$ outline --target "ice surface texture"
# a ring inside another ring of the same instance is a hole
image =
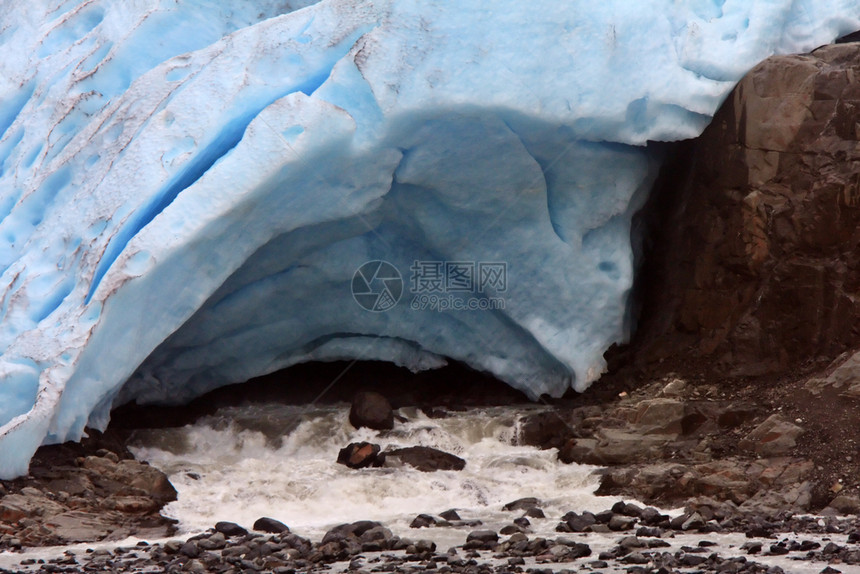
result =
[[[38,444],[80,438],[85,426],[105,427],[110,406],[118,401],[181,402],[216,387],[308,360],[383,359],[414,369],[433,368],[452,358],[493,374],[534,397],[587,387],[604,370],[602,352],[629,332],[625,311],[633,273],[629,223],[655,176],[659,160],[645,142],[697,136],[733,85],[747,69],[772,53],[808,50],[860,27],[860,0],[654,0],[587,2],[351,0],[337,1],[103,0],[2,2],[0,28],[0,478],[22,475]],[[450,300],[503,300],[504,309],[463,311],[414,310],[413,262],[506,263],[507,283],[476,292],[442,294]],[[356,268],[372,260],[391,262],[405,282],[401,302],[385,312],[366,311],[350,295]]]

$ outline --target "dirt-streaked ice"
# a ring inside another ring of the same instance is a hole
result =
[[[319,2],[36,0],[6,4],[0,19],[0,466],[0,479],[21,475],[38,444],[79,438],[86,424],[103,428],[115,400],[179,402],[220,386],[307,360],[383,359],[416,369],[437,367],[450,357],[494,374],[534,397],[587,387],[604,369],[604,349],[628,336],[627,298],[634,277],[629,223],[654,178],[660,160],[647,141],[689,138],[700,133],[728,91],[747,69],[774,52],[802,52],[860,27],[860,0],[661,0],[586,2],[328,0]],[[350,294],[354,274],[363,262],[388,261],[403,277],[399,304],[384,312],[365,311]],[[475,265],[475,283],[443,285],[441,294],[415,282],[415,262]],[[481,264],[504,264],[507,279],[479,285]],[[439,310],[415,297],[431,294],[440,305],[487,303],[481,310]]]

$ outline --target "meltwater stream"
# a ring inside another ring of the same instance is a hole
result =
[[[548,518],[532,520],[534,532],[552,532],[560,516],[568,510],[605,510],[615,501],[592,495],[599,482],[592,474],[594,467],[562,464],[556,459],[556,451],[516,445],[518,419],[526,412],[542,407],[497,407],[449,413],[449,418],[429,418],[418,409],[399,409],[408,422],[398,423],[392,431],[355,430],[348,422],[348,405],[316,407],[267,404],[225,408],[184,428],[138,431],[131,441],[136,456],[165,471],[179,493],[178,500],[165,508],[165,514],[179,520],[181,530],[188,532],[204,530],[222,519],[248,526],[264,515],[287,523],[294,532],[318,540],[331,525],[365,519],[381,521],[398,534],[409,535],[409,524],[419,512],[436,515],[448,509],[456,508],[463,519],[481,519],[487,527],[501,527],[523,513],[502,512],[503,504],[529,495],[539,498]],[[371,441],[384,447],[431,446],[457,455],[468,461],[463,471],[422,472],[410,467],[353,470],[336,463],[339,449],[354,441]],[[423,529],[420,537],[437,539],[437,543],[462,544],[469,529]]]
[[[381,521],[400,537],[433,540],[441,550],[464,544],[467,533],[476,528],[499,529],[524,513],[502,511],[503,504],[529,495],[540,498],[546,519],[532,518],[528,537],[556,538],[555,526],[567,510],[598,512],[609,508],[618,498],[593,496],[598,484],[593,467],[558,463],[555,449],[545,451],[516,444],[518,420],[525,414],[545,408],[538,406],[497,407],[450,413],[448,418],[432,419],[415,409],[399,409],[407,420],[392,431],[355,430],[348,422],[348,406],[285,406],[278,403],[224,408],[183,428],[137,431],[130,445],[136,456],[164,470],[178,491],[178,500],[166,507],[163,513],[179,520],[178,540],[211,528],[219,520],[233,521],[248,527],[264,515],[287,523],[293,532],[318,542],[332,525],[364,519]],[[338,451],[350,442],[363,440],[394,447],[424,445],[454,453],[468,461],[464,470],[423,473],[410,467],[352,470],[336,463]],[[23,554],[0,552],[0,569],[13,567],[27,573],[39,569],[38,559],[51,560],[71,553],[85,555],[92,549],[132,548],[138,539],[30,549]],[[541,564],[554,570],[581,568],[601,552],[611,550],[627,532],[562,534],[588,544],[593,554],[577,563]],[[408,526],[418,513],[438,514],[454,507],[463,519],[484,521],[481,527],[468,526],[412,529]],[[822,571],[824,561],[802,562],[791,556],[756,556],[752,559],[794,574],[816,574]],[[706,537],[720,546],[708,549],[725,557],[738,556],[747,538],[743,533],[710,534]],[[661,549],[671,553],[698,545],[704,536],[699,533],[670,533],[664,538],[671,546]],[[846,534],[819,536],[800,535],[805,539],[846,544]],[[601,571],[616,573],[628,572],[629,564],[617,563]],[[349,571],[348,562],[330,566],[332,573]],[[857,567],[840,565],[837,571],[858,573]],[[30,559],[30,567],[18,564],[25,557]],[[535,566],[531,558],[525,568]],[[482,560],[494,560],[488,553]],[[761,540],[768,545],[777,540]]]

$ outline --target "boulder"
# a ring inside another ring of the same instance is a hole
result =
[[[356,428],[366,427],[377,430],[389,430],[393,428],[394,420],[393,410],[388,400],[379,393],[370,391],[365,391],[356,393],[352,403],[349,415],[349,421],[352,426]]]
[[[351,443],[339,451],[337,462],[353,469],[359,469],[369,467],[379,467],[383,465],[385,461],[385,455],[380,453],[381,448],[379,445],[366,442],[359,442],[357,443]]]
[[[366,532],[378,529],[388,530],[382,524],[375,521],[363,520],[360,521],[338,525],[327,531],[320,544],[326,544],[343,540],[352,539],[360,539]]]
[[[450,521],[457,521],[462,520],[456,509],[449,509],[439,514],[440,518]]]
[[[578,532],[587,532],[597,521],[594,515],[589,512],[584,512],[581,514],[572,511],[565,514],[562,518],[564,527],[559,529],[557,526],[557,530],[561,531]]]
[[[560,447],[576,435],[574,428],[568,420],[564,413],[558,410],[553,410],[526,415],[520,421],[517,440],[519,444],[534,446],[544,449]]]
[[[280,521],[267,517],[262,517],[256,520],[252,528],[256,531],[279,534],[284,533],[289,534],[290,532],[289,527]]]
[[[227,521],[220,521],[215,524],[214,530],[228,537],[240,536],[244,536],[248,534],[248,531],[243,527],[235,523]]]
[[[527,510],[541,506],[542,504],[540,500],[534,497],[525,497],[506,503],[501,510],[507,511],[522,510]]]
[[[631,529],[636,523],[637,518],[614,514],[610,519],[608,523],[610,530],[615,531],[622,531]]]
[[[430,472],[440,470],[461,470],[465,467],[466,461],[454,455],[431,447],[421,446],[415,446],[399,449],[387,450],[383,453],[386,461],[386,465],[396,465],[397,461],[414,467],[423,472]]]
[[[410,524],[410,528],[419,528],[430,527],[435,526],[437,522],[435,517],[427,514],[419,514]]]
[[[492,530],[477,530],[469,533],[467,536],[465,548],[486,548],[494,546],[498,542],[499,538],[498,533]]]

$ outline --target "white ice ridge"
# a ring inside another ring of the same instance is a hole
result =
[[[631,216],[646,196],[660,160],[645,142],[697,136],[743,72],[773,53],[806,51],[860,27],[860,0],[644,0],[568,1],[461,0],[457,2],[362,0],[284,1],[206,0],[0,0],[0,474],[0,479],[22,475],[39,444],[81,438],[85,425],[104,428],[111,405],[121,401],[181,402],[217,387],[308,360],[383,359],[415,369],[434,368],[453,358],[493,374],[534,397],[585,389],[604,370],[603,351],[629,333],[625,312],[632,281]],[[416,263],[505,264],[506,280],[463,292],[445,284],[436,301],[479,303],[485,310],[413,309],[425,286],[411,269]],[[355,269],[372,260],[388,261],[402,274],[401,302],[383,313],[364,310],[350,294]]]

